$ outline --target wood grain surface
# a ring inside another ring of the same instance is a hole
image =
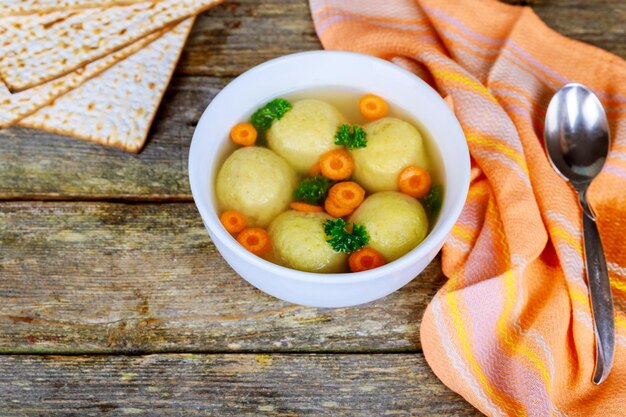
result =
[[[138,156],[93,144],[27,129],[15,128],[0,130],[0,199],[128,199],[146,201],[163,200],[190,201],[186,164],[191,136],[201,113],[217,92],[233,77],[265,60],[290,53],[320,48],[310,17],[306,0],[241,0],[227,2],[201,15],[197,20],[174,78],[160,108],[146,147]],[[622,0],[527,0],[549,26],[568,36],[600,46],[626,58],[626,2]]]
[[[286,355],[282,354],[228,355],[178,355],[116,356],[0,356],[0,402],[3,415],[80,416],[92,415],[235,416],[270,416],[285,417],[308,416],[395,416],[402,417],[425,416],[480,416],[480,413],[442,385],[431,372],[420,354],[375,355],[346,354]]]
[[[320,309],[298,306],[277,300],[255,289],[235,274],[217,253],[193,204],[137,204],[45,202],[0,203],[0,277],[0,353],[93,353],[250,351],[255,352],[382,352],[419,351],[419,323],[425,307],[443,281],[438,260],[434,262],[415,280],[402,290],[376,302],[352,308]]]
[[[305,0],[228,1],[199,17],[153,125],[146,148],[138,156],[86,142],[22,128],[0,129],[0,416],[173,415],[268,416],[474,416],[480,413],[436,380],[420,353],[419,324],[426,305],[444,281],[438,258],[411,284],[382,300],[362,306],[332,310],[295,306],[261,293],[239,278],[216,252],[193,205],[187,177],[187,157],[194,128],[207,104],[234,76],[267,59],[299,51],[320,49]],[[626,58],[626,3],[622,0],[510,0],[514,3],[530,4],[547,24],[565,35],[588,42]]]

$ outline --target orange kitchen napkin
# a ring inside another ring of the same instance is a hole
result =
[[[505,5],[492,0],[310,0],[310,5],[319,37],[325,48],[356,51],[388,59],[420,75],[454,103],[454,110],[463,127],[473,161],[472,181],[466,205],[443,250],[442,265],[448,280],[429,305],[421,325],[421,341],[426,359],[438,378],[488,416],[626,416],[626,177],[626,62],[602,50],[568,39],[549,29],[529,8]],[[542,144],[542,129],[547,103],[557,88],[573,80],[588,85],[597,93],[607,110],[613,137],[611,152],[601,175],[592,184],[589,197],[598,215],[600,231],[607,257],[616,311],[616,352],[613,372],[604,384],[595,387],[591,381],[594,368],[594,339],[581,244],[581,214],[574,191],[551,169]]]

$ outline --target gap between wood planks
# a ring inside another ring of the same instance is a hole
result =
[[[156,349],[152,349],[143,351],[118,351],[105,352],[86,350],[63,351],[55,350],[20,351],[4,350],[0,351],[0,356],[31,356],[54,357],[75,357],[79,356],[102,357],[118,356],[121,357],[136,357],[154,355],[177,355],[192,354],[210,356],[249,355],[270,355],[293,356],[337,355],[345,356],[372,355],[383,356],[395,355],[399,356],[412,354],[423,355],[421,347],[412,350],[388,351],[372,351],[320,350],[287,351],[275,350],[266,351],[264,350],[205,350],[183,349],[162,350]]]
[[[49,194],[45,193],[39,194],[18,194],[0,193],[0,204],[14,202],[42,202],[71,203],[90,202],[128,204],[130,205],[137,204],[149,204],[192,203],[194,202],[192,194],[176,194],[172,195],[154,194],[150,194],[142,195],[138,194],[118,195],[115,194],[93,195],[94,196],[79,194],[74,195],[70,194]]]

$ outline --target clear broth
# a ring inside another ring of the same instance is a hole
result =
[[[364,125],[370,122],[361,115],[358,106],[359,99],[369,92],[342,87],[329,86],[325,88],[306,89],[279,95],[270,99],[281,97],[293,102],[304,99],[316,99],[325,101],[336,107],[346,118],[350,124]],[[435,140],[422,122],[414,117],[406,110],[401,108],[393,103],[388,102],[389,108],[389,116],[404,120],[414,125],[422,134],[427,155],[430,162],[428,169],[431,175],[433,184],[445,185],[445,173],[440,152]],[[220,152],[219,164],[214,169],[214,178],[225,160],[237,147],[230,141],[226,141],[227,145]],[[429,219],[429,232],[433,228],[438,219],[438,214]],[[256,109],[247,115],[246,121]],[[259,142],[260,146],[266,145]],[[266,103],[260,103],[259,107]]]

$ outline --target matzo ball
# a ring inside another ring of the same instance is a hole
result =
[[[229,156],[222,166],[217,177],[216,192],[219,205],[221,210],[235,210],[245,215],[250,226],[259,227],[266,227],[274,217],[287,209],[293,195],[297,182],[297,175],[288,163],[269,149],[253,146],[238,149]]]
[[[428,170],[428,161],[422,136],[418,130],[412,124],[396,118],[387,117],[368,124],[364,127],[367,137],[367,147],[352,150],[351,154],[354,161],[354,168],[353,179],[363,186],[368,192],[373,193],[383,191],[398,191],[398,177],[402,170],[412,165]]]
[[[391,191],[374,194],[368,197],[353,214],[350,219],[351,222],[365,226],[370,237],[369,246],[382,254],[386,262],[390,262],[404,255],[421,243],[428,233],[428,220],[425,212],[419,201],[402,193]]]
[[[333,106],[321,100],[308,99],[294,102],[292,109],[285,114],[280,120],[275,120],[267,133],[267,139],[269,147],[285,159],[295,168],[298,173],[305,173],[318,161],[322,154],[339,147],[334,144],[334,137],[339,126],[346,122],[344,116]]]
[[[272,242],[275,260],[281,265],[302,271],[326,273],[346,272],[347,266],[347,254],[340,252],[335,252],[327,241],[323,226],[324,222],[332,217],[324,213],[309,213],[293,211],[287,211],[276,218],[269,227],[269,232]]]

